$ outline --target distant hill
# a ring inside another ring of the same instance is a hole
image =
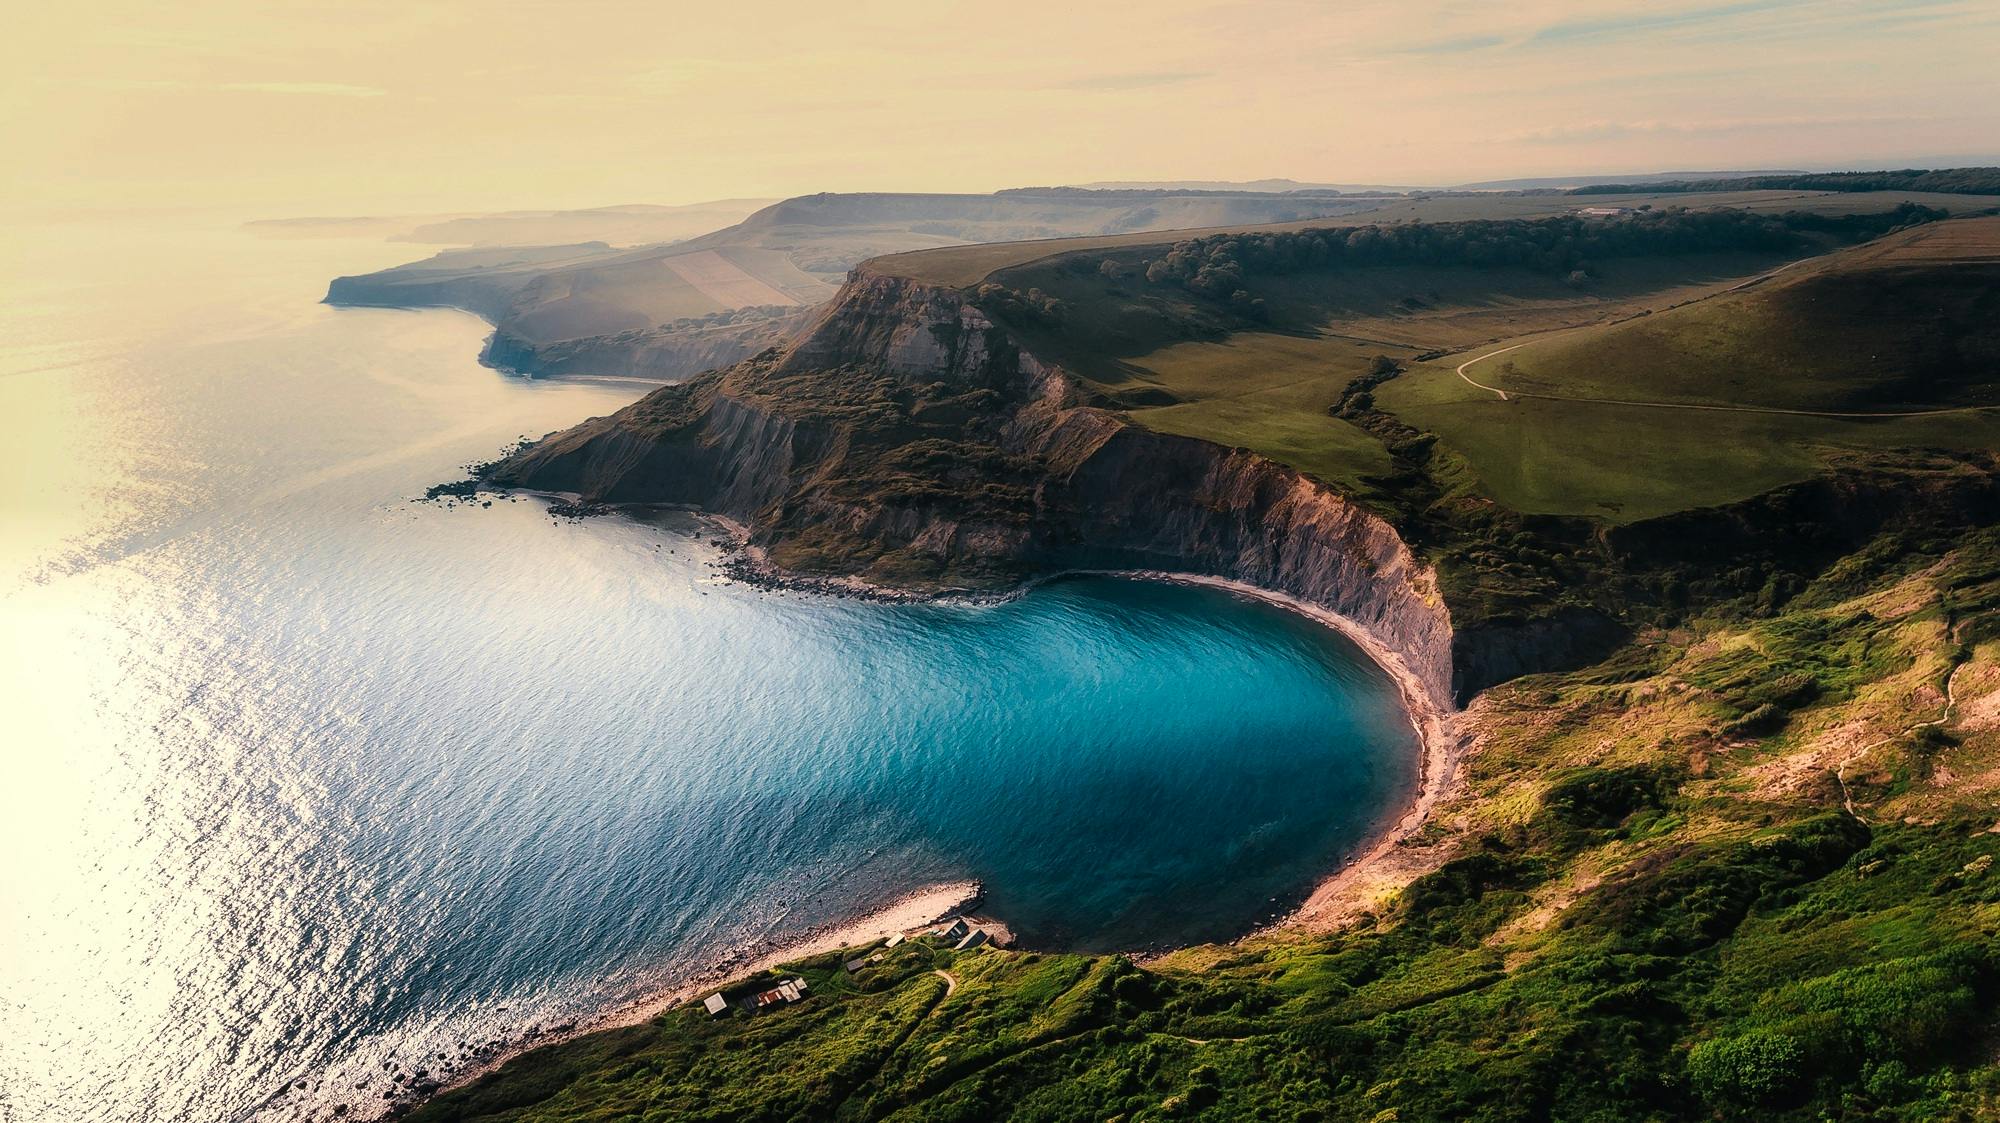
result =
[[[1650,315],[1544,340],[1486,364],[1480,377],[1517,397],[1535,394],[1566,401],[1634,398],[1685,404],[1864,413],[2000,405],[2000,219],[1978,218],[1952,223],[1934,223],[1811,262],[1735,292]]]
[[[1609,175],[1600,173],[1566,176],[1523,178],[1486,181],[1457,185],[1460,190],[1538,190],[1579,187],[1610,182],[1625,184],[1654,184],[1699,181],[1733,180],[1755,176],[1779,176],[1802,175],[1808,173],[1795,169],[1767,170],[1675,171],[1621,175]]]
[[[1423,188],[1411,186],[1303,182],[1285,178],[1267,178],[1247,181],[1184,180],[1144,181],[1095,181],[1067,186],[1093,190],[1183,190],[1270,193],[1309,191],[1335,191],[1343,193],[1399,193]]]
[[[1011,241],[1327,218],[1379,206],[1380,199],[1246,192],[1134,193],[1030,189],[979,195],[903,193],[825,193],[788,199],[763,207],[734,224],[677,242],[619,250],[597,240],[500,255],[447,251],[427,261],[334,281],[326,299],[335,304],[459,307],[483,315],[498,328],[489,358],[517,369],[575,372],[581,355],[608,364],[625,357],[654,377],[682,377],[720,362],[732,362],[770,343],[771,321],[828,299],[853,265],[886,254],[978,242]],[[592,229],[607,219],[603,212],[564,212],[594,219],[533,219],[543,223],[578,223],[563,229]],[[490,215],[484,222],[529,223],[529,218]],[[448,225],[462,234],[476,228],[462,222]],[[564,358],[553,366],[543,358],[558,351]]]
[[[453,218],[422,224],[390,240],[435,244],[506,245],[549,244],[590,240],[604,241],[612,245],[639,245],[691,238],[735,223],[775,201],[770,199],[726,199],[674,206],[635,204],[573,210],[519,211]]]
[[[1966,238],[1997,220],[1927,224],[1940,213],[1979,214],[2000,198],[1939,194],[1771,192],[1665,196],[1652,210],[1610,220],[1579,215],[1577,196],[1498,194],[1406,200],[1347,218],[1161,240],[1156,234],[936,250],[870,262],[868,272],[926,283],[1028,294],[1014,304],[1059,311],[1031,316],[996,296],[988,300],[1038,357],[1057,363],[1148,428],[1252,450],[1356,493],[1401,502],[1416,492],[1382,484],[1416,472],[1405,428],[1436,434],[1456,467],[1439,489],[1470,486],[1519,510],[1624,522],[1747,497],[1819,472],[1825,445],[1981,447],[1994,438],[1990,421],[1964,415],[1872,420],[1733,411],[1733,407],[1861,412],[1960,407],[1994,402],[1991,276]],[[1925,245],[1955,255],[1919,283],[1902,260],[1888,273],[1844,252],[1842,278],[1805,284],[1806,267],[1778,275],[1800,283],[1720,295],[1775,267],[1913,222],[1925,222]],[[1629,322],[1590,347],[1546,342],[1505,353],[1505,345],[1618,319]],[[1406,372],[1369,392],[1370,409],[1348,403],[1349,387],[1366,385],[1382,355]],[[1497,350],[1469,376],[1509,391],[1507,399],[1458,377],[1456,366]],[[1672,403],[1674,409],[1580,402],[1577,397]],[[1391,251],[1406,238],[1418,238],[1401,258]],[[1334,245],[1358,247],[1335,261]]]
[[[1982,195],[2000,194],[2000,167],[1964,167],[1943,169],[1910,169],[1813,173],[1771,173],[1716,179],[1680,178],[1670,181],[1596,183],[1575,188],[1575,194],[1607,194],[1642,191],[1652,193],[1675,191],[1696,192],[1762,190],[1832,191],[1837,192],[1910,191]]]
[[[568,210],[526,210],[490,213],[454,213],[425,215],[285,218],[247,222],[244,228],[260,236],[299,238],[380,236],[392,241],[444,245],[508,246],[572,244],[595,241],[614,246],[632,246],[683,240],[729,226],[777,200],[769,199],[725,199],[681,205],[631,204]]]

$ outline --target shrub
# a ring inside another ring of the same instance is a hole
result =
[[[1675,786],[1675,780],[1663,770],[1648,765],[1606,769],[1585,769],[1574,773],[1553,784],[1544,795],[1543,803],[1552,817],[1564,826],[1582,829],[1611,829],[1638,810],[1664,807],[1666,798]]]
[[[1766,1031],[1753,1031],[1738,1036],[1707,1041],[1696,1046],[1688,1056],[1688,1073],[1697,1090],[1713,1104],[1769,1104],[1795,1093],[1800,1086],[1804,1049],[1789,1035]]]
[[[1746,714],[1724,726],[1722,732],[1726,735],[1761,736],[1778,731],[1789,719],[1789,713],[1778,705],[1768,702],[1757,706]]]

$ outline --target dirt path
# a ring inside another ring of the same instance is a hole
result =
[[[1479,355],[1456,366],[1456,375],[1469,385],[1494,394],[1502,401],[1525,399],[1658,409],[1859,419],[1874,419],[1933,416],[1983,412],[1999,408],[1994,406],[1968,406],[1902,411],[1829,411],[1785,408],[1615,399],[1515,391],[1511,393],[1498,387],[1477,381],[1467,373],[1468,368],[1486,360],[1517,350],[1547,337],[1580,329],[1563,328]],[[1731,286],[1687,302],[1693,304],[1750,288],[1794,267],[1816,259],[1809,256],[1764,272]],[[1632,316],[1612,322],[1626,322]]]
[[[1945,682],[1945,699],[1943,709],[1938,718],[1914,723],[1899,734],[1883,737],[1854,751],[1841,760],[1834,770],[1841,792],[1844,809],[1852,818],[1865,825],[1869,822],[1857,811],[1845,778],[1847,768],[1873,750],[1891,742],[1898,736],[1906,736],[1926,728],[1941,726],[1948,722],[1956,703],[1955,684],[1957,672],[1964,664],[1956,664],[1947,674]]]
[[[1509,395],[1504,390],[1474,380],[1466,372],[1468,367],[1487,359],[1527,346],[1527,343],[1519,343],[1484,354],[1460,364],[1456,369],[1457,376],[1469,385],[1495,394],[1503,401],[1509,400]]]
[[[959,980],[951,973],[943,969],[934,969],[933,973],[945,980],[947,987],[944,998],[949,998],[959,986]]]
[[[1477,381],[1467,374],[1467,368],[1485,360],[1528,346],[1529,341],[1487,352],[1461,364],[1455,369],[1458,377],[1469,385],[1494,394],[1502,401],[1521,399],[1660,409],[1858,419],[1878,419],[1933,416],[1984,412],[2000,408],[1996,406],[1968,406],[1902,411],[1834,411],[1633,400],[1509,391]]]

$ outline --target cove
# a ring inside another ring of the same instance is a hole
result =
[[[46,267],[66,282],[12,294],[2,405],[43,422],[4,484],[11,527],[3,596],[15,732],[0,809],[15,865],[0,993],[0,1079],[28,1118],[288,1118],[378,1093],[382,1061],[423,1058],[442,1071],[471,1044],[577,1019],[706,967],[744,946],[849,916],[939,880],[980,879],[991,911],[1033,948],[1106,950],[1229,938],[1305,892],[1394,813],[1416,784],[1417,745],[1392,683],[1348,642],[1308,619],[1218,590],[1093,577],[1059,580],[1002,603],[866,603],[729,582],[702,524],[688,515],[558,521],[529,498],[447,507],[409,501],[471,459],[631,400],[639,387],[508,380],[474,363],[482,327],[458,314],[332,310],[311,302],[323,279],[395,248],[249,242],[225,231],[151,238],[124,232],[99,259],[66,244]]]

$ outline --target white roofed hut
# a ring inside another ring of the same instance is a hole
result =
[[[798,1002],[805,997],[808,987],[806,980],[796,977],[780,983],[777,987],[759,993],[753,997],[754,1008],[760,1011],[771,1007]]]

